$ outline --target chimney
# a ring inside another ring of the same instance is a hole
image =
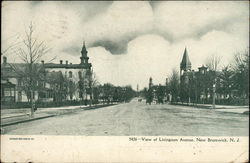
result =
[[[66,59],[66,65],[68,65],[68,61]]]
[[[63,60],[60,60],[60,64],[64,63],[63,62]]]
[[[6,65],[7,63],[7,57],[5,55],[3,58],[3,64]]]

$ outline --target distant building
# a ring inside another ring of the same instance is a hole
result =
[[[169,94],[168,96],[166,86],[160,85],[162,84],[156,85],[153,84],[153,80],[151,76],[149,79],[149,86],[147,91],[146,96],[147,103],[151,104],[151,102],[156,103],[163,103],[165,101],[169,100]]]

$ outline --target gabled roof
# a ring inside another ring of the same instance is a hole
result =
[[[26,66],[25,64],[19,63],[9,63],[5,64],[1,64],[1,74],[2,76],[0,77],[5,78],[16,78],[20,77],[19,71],[21,72],[25,72]]]
[[[191,69],[191,63],[189,59],[187,49],[185,48],[182,60],[180,65],[182,69]]]
[[[1,74],[2,76],[0,77],[7,78],[17,78],[21,77],[25,74],[27,73],[28,65],[25,63],[9,63],[5,64],[1,64]],[[37,63],[35,65],[34,63],[34,68],[42,70],[41,64]]]

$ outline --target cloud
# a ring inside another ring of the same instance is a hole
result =
[[[91,62],[95,63],[94,70],[98,75],[99,79],[103,82],[110,82],[115,84],[126,85],[131,84],[135,87],[139,81],[141,86],[147,85],[148,80],[147,80],[150,76],[154,77],[155,81],[162,82],[168,73],[170,69],[165,68],[167,63],[170,67],[173,64],[172,60],[169,53],[168,54],[170,43],[159,35],[150,34],[137,37],[128,43],[128,48],[127,53],[123,55],[111,55],[108,51],[103,48],[98,47],[98,48],[93,47],[89,49],[89,54]],[[102,71],[106,70],[105,73]]]
[[[190,37],[195,38],[199,38],[208,32],[212,30],[224,30],[224,28],[233,24],[243,21],[248,21],[249,16],[248,9],[248,3],[244,2],[216,2],[209,1],[197,2],[199,1],[192,2],[188,1],[184,2],[177,2],[169,1],[160,3],[156,6],[154,11],[156,29],[158,29],[164,36],[164,33],[171,36],[170,40],[177,40]]]
[[[146,2],[140,1],[130,2],[130,3],[122,1],[114,2],[108,9],[107,12],[92,19],[83,26],[83,32],[84,38],[89,44],[89,46],[96,46],[103,45],[106,49],[110,50],[115,53],[120,53],[125,52],[126,44],[132,39],[151,30],[152,28],[153,14],[151,6]],[[119,48],[114,48],[114,45],[118,47]],[[123,44],[123,48],[119,47]]]
[[[164,84],[165,80],[169,75],[174,67],[178,69],[184,52],[184,48],[187,47],[188,52],[192,65],[192,69],[197,70],[201,66],[206,63],[207,58],[213,54],[220,56],[221,58],[220,68],[231,63],[233,57],[236,52],[245,50],[248,45],[248,41],[242,41],[241,38],[228,34],[229,33],[214,30],[205,35],[198,40],[194,39],[185,39],[175,44],[173,44],[160,35],[154,34],[150,34],[139,36],[128,43],[128,49],[126,54],[120,55],[113,55],[103,47],[94,47],[89,49],[90,60],[93,64],[94,70],[102,82],[110,82],[119,85],[124,85],[131,84],[135,89],[138,82],[141,89],[146,86],[147,86],[149,77],[153,77],[153,82],[157,84],[159,83]]]
[[[245,50],[249,43],[249,7],[248,2],[204,1],[200,2],[188,1],[184,2],[180,1],[155,2],[139,1],[128,2],[124,1],[106,2],[33,2],[21,1],[23,2],[3,2],[2,28],[3,32],[1,44],[6,47],[10,44],[17,41],[16,37],[22,38],[24,31],[29,24],[31,20],[34,22],[39,39],[45,40],[49,46],[53,49],[45,59],[48,60],[54,56],[57,56],[56,62],[63,59],[73,63],[80,63],[79,58],[83,40],[85,40],[89,53],[90,61],[93,65],[95,71],[101,82],[109,82],[120,85],[132,84],[135,89],[137,83],[140,83],[140,88],[148,85],[148,77],[153,77],[154,83],[164,83],[167,76],[173,68],[178,68],[186,45],[192,64],[193,70],[205,63],[207,57],[213,54],[221,55],[223,64],[229,64],[235,52]],[[13,56],[12,50],[7,54]]]

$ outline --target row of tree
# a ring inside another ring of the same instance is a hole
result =
[[[113,84],[107,83],[102,85],[98,83],[95,74],[91,70],[87,71],[87,82],[82,82],[86,79],[78,81],[80,83],[75,83],[71,81],[61,73],[57,72],[53,74],[45,72],[41,64],[41,60],[48,52],[50,50],[44,41],[40,41],[34,34],[34,27],[31,21],[30,25],[25,32],[23,39],[19,44],[19,48],[15,47],[13,51],[14,46],[11,46],[1,52],[1,55],[5,55],[6,51],[10,49],[23,61],[22,66],[14,64],[12,66],[13,70],[19,75],[22,82],[20,87],[25,93],[31,105],[31,117],[34,113],[35,101],[34,102],[35,92],[38,92],[38,98],[45,98],[48,96],[55,101],[62,101],[66,99],[66,96],[70,96],[70,99],[72,99],[74,93],[78,93],[81,100],[86,102],[85,95],[89,94],[91,103],[93,102],[97,103],[101,101],[105,103],[118,102],[127,102],[135,96],[136,92],[129,86],[122,87],[111,85]],[[51,84],[49,96],[46,92],[45,86],[46,83]],[[50,60],[46,62],[49,63],[55,59],[54,57]]]
[[[169,79],[168,89],[172,96],[172,101],[177,102],[177,101],[181,102],[204,103],[211,103],[216,96],[216,104],[246,105],[249,104],[249,51],[244,52],[235,54],[234,59],[232,63],[223,67],[220,71],[216,70],[220,62],[220,58],[213,56],[209,58],[206,65],[209,69],[206,75],[196,74],[190,71],[189,81],[185,88],[182,84],[180,81],[179,72],[174,69]]]
[[[102,101],[104,103],[121,102],[129,102],[132,98],[136,96],[136,92],[133,90],[131,86],[125,86],[123,87],[119,86],[115,86],[109,83],[106,83],[102,85],[98,85],[93,88],[93,100],[98,102]]]
[[[232,63],[223,67],[219,72],[218,67],[220,63],[220,58],[214,55],[207,59],[206,68],[209,70],[205,73],[197,72],[194,71],[186,72],[186,76],[180,76],[180,73],[175,69],[173,69],[171,74],[168,78],[168,82],[164,86],[160,85],[155,85],[149,84],[149,89],[145,88],[141,91],[141,95],[145,97],[148,103],[150,103],[155,99],[157,103],[162,103],[164,99],[167,101],[176,102],[199,103],[207,103],[211,104],[216,99],[215,104],[241,105],[245,105],[249,104],[249,51],[244,52],[235,54],[234,59]]]

